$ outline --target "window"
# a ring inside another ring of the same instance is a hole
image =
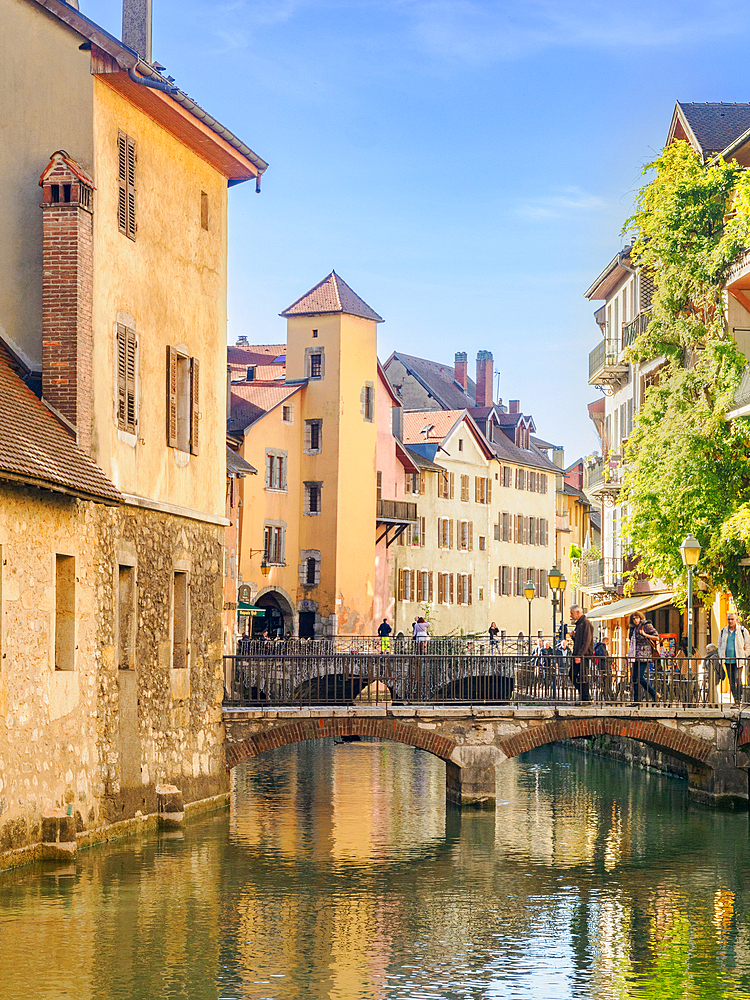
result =
[[[316,561],[314,557],[309,557],[306,561],[305,585],[310,586],[315,586],[316,568]]]
[[[456,574],[456,603],[463,605],[471,605],[472,601],[472,578],[471,574]]]
[[[116,338],[117,366],[117,420],[119,428],[135,435],[137,428],[136,391],[137,359],[137,342],[135,332],[122,324],[118,323]]]
[[[458,451],[461,452],[463,451],[463,439],[459,439],[458,442]]]
[[[458,549],[465,551],[471,551],[473,548],[473,522],[467,521],[459,521],[457,524],[457,533]]]
[[[453,580],[453,574],[447,573],[439,573],[437,578],[438,586],[438,591],[437,600],[439,604],[452,604],[454,599]]]
[[[321,513],[321,491],[322,483],[318,482],[304,482],[304,515],[316,515]]]
[[[531,516],[528,521],[528,544],[533,545],[537,545],[537,518]]]
[[[71,671],[75,669],[75,561],[74,557],[57,554],[55,568],[55,670]]]
[[[321,562],[321,554],[319,550],[301,550],[300,555],[300,562],[298,568],[300,584],[304,587],[309,588],[318,586],[320,582]]]
[[[420,547],[425,547],[425,517],[421,516],[418,520],[419,520],[419,543]]]
[[[512,487],[512,468],[509,466],[502,466],[502,483],[503,487],[508,488]]]
[[[416,588],[417,592],[416,597],[417,602],[422,603],[431,603],[433,599],[433,576],[432,572],[426,571],[421,571],[416,574]]]
[[[461,475],[461,500],[468,502],[469,500],[469,489],[470,477],[467,475]]]
[[[282,406],[282,422],[289,424],[293,424],[293,406],[290,404],[286,404]]]
[[[515,596],[524,596],[525,582],[525,569],[521,567],[516,567],[515,576]]]
[[[382,497],[382,471],[378,470],[376,474],[376,499],[381,501]]]
[[[172,669],[185,669],[188,665],[189,634],[188,621],[188,574],[184,572],[175,572],[173,582],[172,621]]]
[[[453,523],[452,519],[438,518],[438,548],[453,548]]]
[[[208,194],[202,190],[200,195],[201,207],[201,211],[200,215],[201,221],[201,228],[208,231],[209,227],[209,203]]]
[[[486,537],[480,535],[478,539],[478,547],[480,551],[486,551]]]
[[[199,364],[198,359],[187,357],[169,345],[168,350],[168,383],[167,432],[168,446],[192,454],[198,454],[199,417]]]
[[[398,589],[398,600],[412,603],[415,599],[415,576],[414,572],[408,569],[399,570]]]
[[[548,487],[548,476],[545,474],[541,474],[541,493],[546,494]]]
[[[266,454],[265,485],[265,490],[287,491],[287,452],[283,451],[274,451],[267,449]]]
[[[438,496],[442,498],[449,499],[453,498],[454,492],[454,474],[443,471],[438,477]]]
[[[316,346],[306,348],[305,353],[305,374],[307,378],[314,379],[322,379],[325,374],[325,356],[323,347]]]
[[[318,331],[317,329],[313,329],[312,332],[312,336],[314,339],[318,337]]]
[[[374,387],[372,383],[366,383],[361,394],[361,404],[362,402],[361,412],[365,421],[372,422],[374,419]]]
[[[285,565],[284,556],[285,526],[277,524],[271,524],[267,523],[264,528],[263,556],[268,564],[277,565]]]
[[[117,632],[118,660],[118,668],[122,670],[133,669],[135,664],[134,659],[135,589],[135,567],[128,565],[119,565],[118,570]]]
[[[254,381],[256,372],[256,366],[252,365],[251,366],[247,366],[246,371],[246,381],[250,382]]]
[[[320,453],[322,446],[322,420],[319,419],[305,420],[305,454],[315,454]]]
[[[118,230],[130,239],[135,240],[137,227],[136,222],[135,174],[136,153],[134,140],[122,132],[118,132]]]
[[[516,489],[520,490],[524,490],[526,488],[526,484],[525,469],[516,469],[515,476],[515,485]]]
[[[511,568],[508,566],[500,566],[498,569],[499,592],[501,596],[510,596],[511,590]]]
[[[484,597],[484,595],[483,588],[478,588],[478,600],[483,601]]]

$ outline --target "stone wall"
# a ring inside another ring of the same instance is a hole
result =
[[[113,508],[22,486],[0,485],[0,853],[37,841],[44,812],[62,808],[75,817],[78,832],[155,810],[157,783],[173,783],[182,790],[186,803],[219,794],[229,787],[223,757],[221,626],[222,589],[221,562],[223,528],[132,506]],[[74,670],[55,669],[55,629],[61,613],[56,603],[57,555],[75,558]],[[175,572],[185,573],[187,600],[185,667],[172,668],[172,607]],[[121,622],[120,565],[131,571],[135,585],[132,617]],[[119,630],[131,624],[132,648],[124,670]]]

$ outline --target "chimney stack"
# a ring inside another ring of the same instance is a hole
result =
[[[476,407],[490,407],[493,403],[493,379],[494,373],[493,356],[491,352],[487,351],[478,351],[476,361]]]
[[[43,230],[42,260],[43,268],[42,307],[42,395],[76,430],[77,442],[84,451],[91,452],[93,414],[92,395],[93,365],[93,180],[63,149],[53,154],[39,181],[42,188]]]
[[[517,400],[509,400],[509,414],[518,414],[520,411],[520,401],[516,399]]]
[[[467,386],[467,354],[464,352],[459,352],[455,354],[454,363],[454,379],[466,392]]]
[[[152,24],[152,0],[123,0],[122,23],[122,41],[129,47],[137,52],[142,59],[151,64],[152,59],[151,50]]]

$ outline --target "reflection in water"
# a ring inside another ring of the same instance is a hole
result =
[[[397,744],[316,742],[281,749],[235,769],[232,817],[224,813],[189,826],[182,837],[126,840],[83,853],[75,864],[26,868],[0,878],[0,996],[7,1000],[24,998],[246,1000],[415,1000],[419,998],[585,998],[627,1000],[694,998],[750,998],[750,886],[745,885],[750,857],[747,816],[717,813],[689,804],[684,783],[560,748],[544,748],[498,768],[498,806],[495,814],[445,812],[443,763],[425,754]]]

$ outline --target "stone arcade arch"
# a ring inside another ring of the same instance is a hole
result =
[[[285,635],[297,635],[297,614],[290,596],[283,589],[275,587],[268,587],[259,591],[255,600],[256,606],[269,609],[269,615],[279,628],[279,623],[283,623],[283,631]]]
[[[707,804],[747,805],[749,757],[738,749],[731,723],[721,712],[667,713],[664,719],[640,717],[637,708],[617,715],[604,711],[570,709],[564,712],[512,709],[478,709],[466,708],[376,709],[316,709],[257,712],[239,709],[225,709],[226,742],[225,749],[227,770],[265,751],[300,741],[325,737],[366,736],[395,741],[424,750],[446,761],[446,792],[448,800],[461,805],[493,806],[495,797],[495,767],[505,760],[545,744],[600,735],[623,737],[650,745],[687,763],[690,794]]]

